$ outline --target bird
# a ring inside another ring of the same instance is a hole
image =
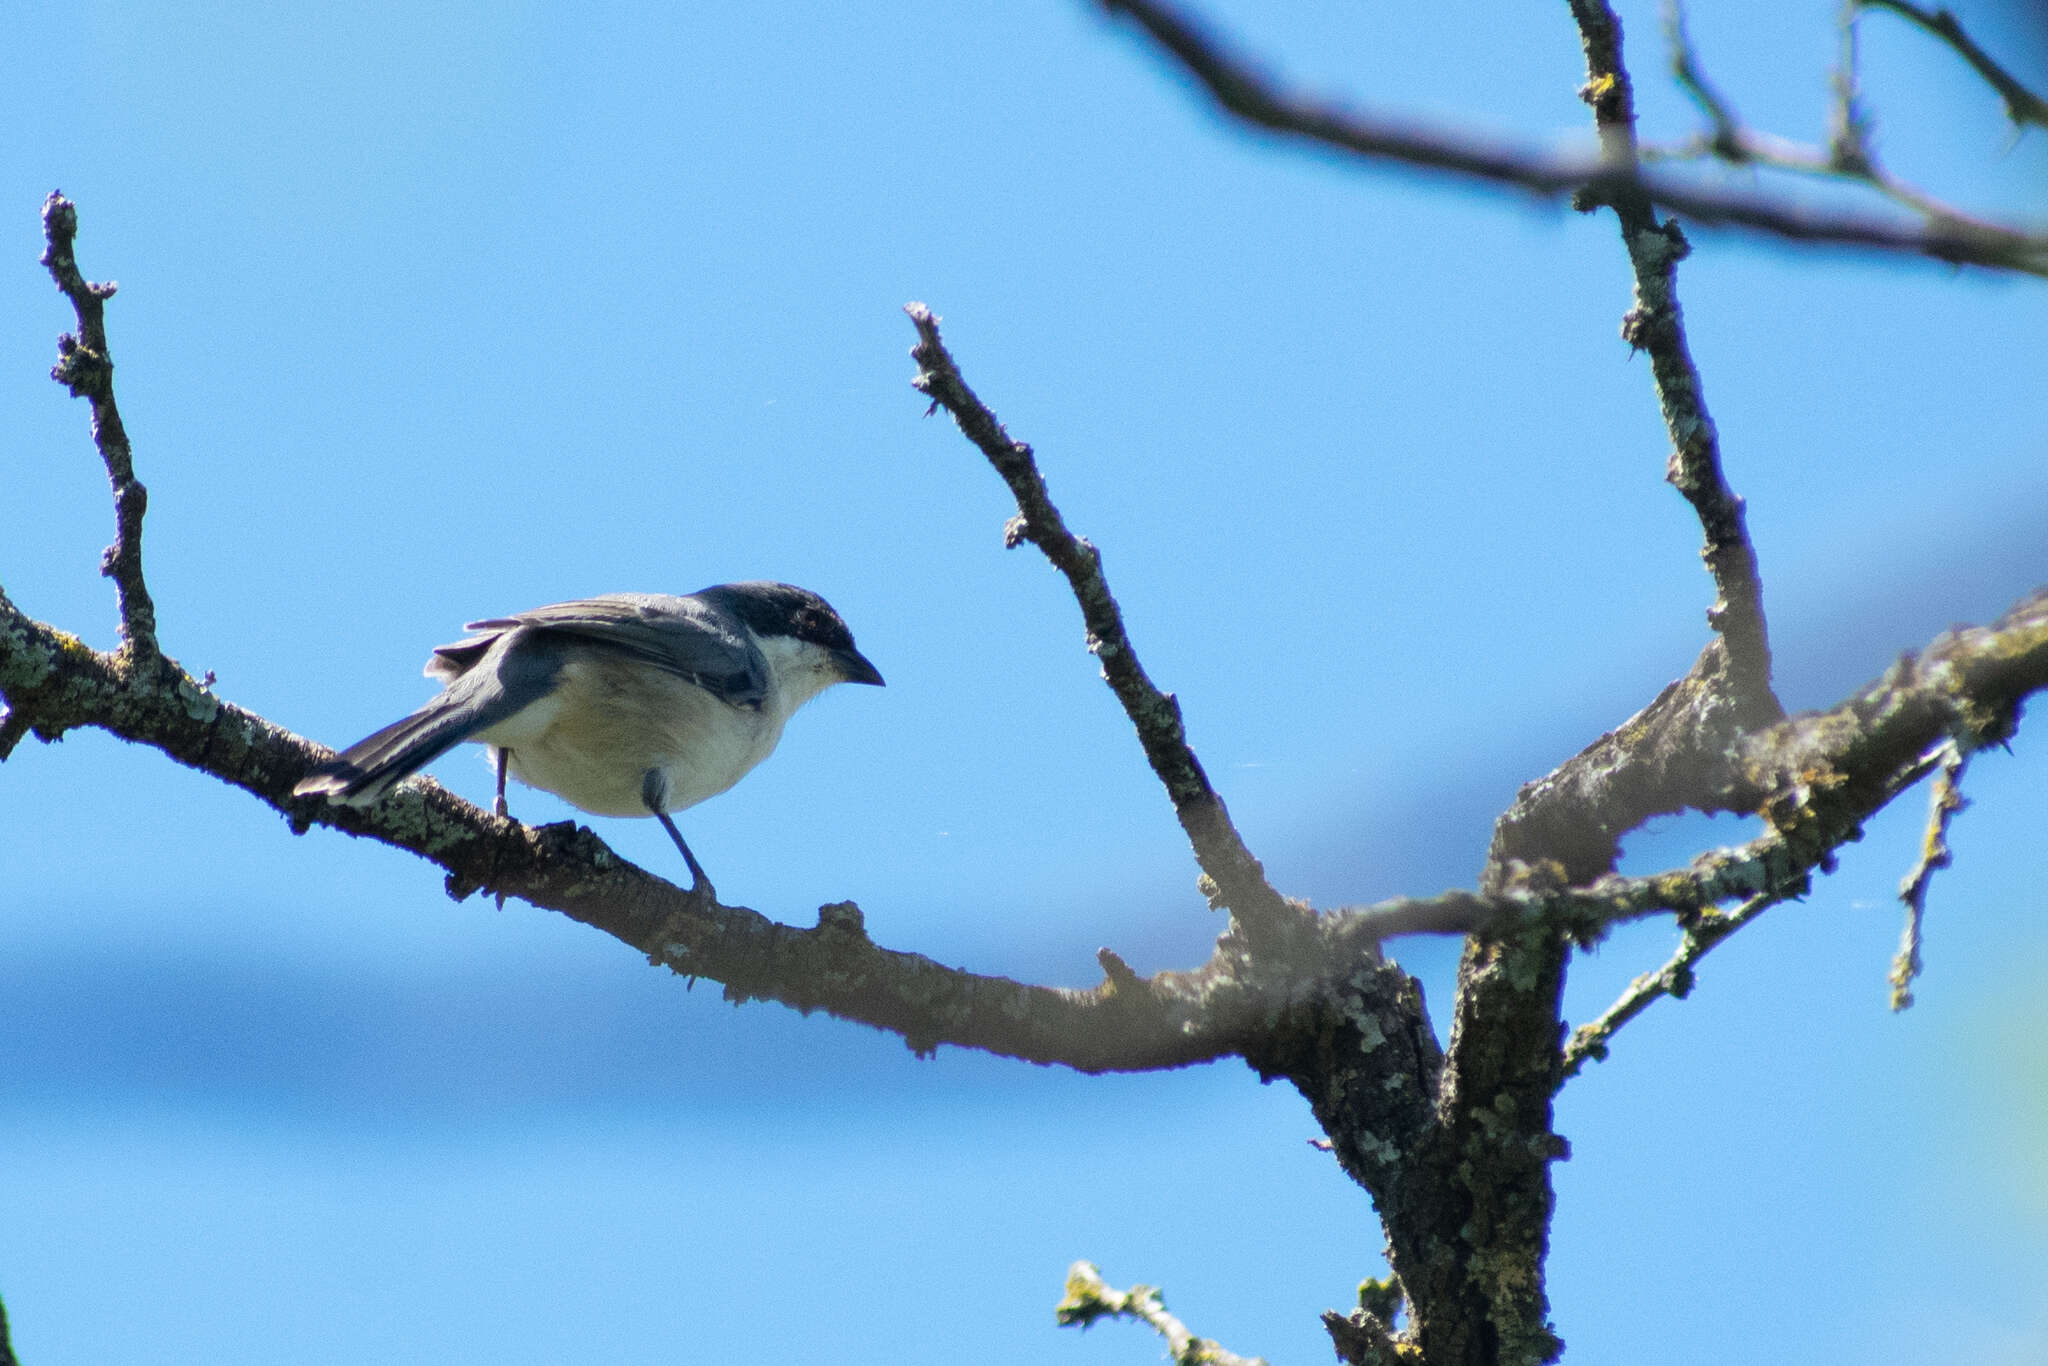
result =
[[[692,897],[715,900],[713,886],[670,815],[726,791],[773,752],[792,713],[837,682],[883,686],[881,673],[856,647],[844,620],[821,596],[791,584],[757,581],[716,585],[685,596],[623,592],[549,605],[517,614],[465,623],[465,638],[434,649],[423,671],[444,689],[424,706],[314,767],[292,793],[353,807],[369,806],[401,781],[465,741],[483,744],[496,773],[495,815],[506,817],[506,776],[557,795],[585,812],[613,817],[656,817],[676,845],[693,876]]]

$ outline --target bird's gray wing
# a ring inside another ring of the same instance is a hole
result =
[[[617,594],[545,606],[511,616],[468,623],[465,630],[494,633],[524,627],[572,636],[580,641],[614,649],[697,684],[733,706],[760,706],[768,690],[768,666],[758,647],[735,621],[696,598],[653,594]],[[436,650],[436,658],[456,663],[463,653],[481,654],[486,638],[478,637]]]

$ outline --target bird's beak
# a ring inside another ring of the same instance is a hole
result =
[[[843,681],[884,687],[884,681],[878,670],[857,649],[849,648],[832,652],[840,668]]]

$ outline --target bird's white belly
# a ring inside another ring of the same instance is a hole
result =
[[[680,678],[594,652],[567,660],[548,696],[474,737],[488,746],[493,765],[499,748],[510,751],[509,773],[527,785],[553,792],[585,812],[616,817],[643,817],[650,814],[643,797],[646,772],[659,767],[667,780],[666,810],[682,810],[726,790],[769,755],[778,743],[784,718],[774,706],[752,709],[734,707]]]

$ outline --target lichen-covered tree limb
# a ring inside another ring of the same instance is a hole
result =
[[[1320,914],[1325,936],[1339,942],[1423,933],[1463,933],[1505,938],[1540,920],[1573,939],[1591,942],[1615,924],[1668,912],[1683,920],[1762,893],[1784,898],[1805,893],[1813,873],[1832,871],[1834,850],[1858,836],[1861,825],[1934,770],[2012,736],[2027,697],[2048,687],[2048,589],[2026,597],[1991,625],[1954,629],[1901,660],[1834,708],[1797,715],[1742,739],[1717,767],[1722,785],[1703,791],[1713,810],[1759,811],[1772,827],[1751,842],[1702,854],[1685,867],[1642,876],[1604,875],[1581,885],[1525,867],[1494,892],[1447,892],[1431,899],[1401,898],[1368,907],[1337,908]],[[1570,800],[1598,811],[1604,774],[1624,789],[1618,805],[1631,805],[1625,766],[1585,766],[1577,775],[1584,788]]]
[[[1055,1311],[1057,1324],[1085,1329],[1104,1318],[1128,1318],[1151,1327],[1167,1342],[1170,1360],[1177,1366],[1267,1366],[1262,1358],[1247,1358],[1227,1350],[1214,1341],[1194,1336],[1179,1319],[1167,1311],[1161,1294],[1154,1286],[1136,1285],[1126,1292],[1110,1289],[1095,1265],[1082,1260],[1070,1266],[1065,1285],[1065,1294]]]
[[[1410,1208],[1388,1216],[1388,1201],[1375,1189],[1388,1230],[1388,1258],[1408,1297],[1410,1319],[1403,1336],[1430,1362],[1530,1365],[1555,1360],[1563,1345],[1550,1324],[1544,1278],[1554,1197],[1548,1166],[1569,1151],[1553,1125],[1553,1099],[1560,1079],[1561,993],[1570,949],[1587,931],[1540,918],[1517,918],[1466,939],[1431,1124],[1413,1147],[1399,1186]],[[1577,199],[1582,208],[1605,202],[1616,210],[1636,277],[1636,300],[1623,329],[1631,344],[1648,353],[1672,448],[1666,475],[1695,508],[1718,597],[1709,618],[1719,635],[1690,672],[1618,732],[1603,738],[1542,782],[1526,787],[1497,825],[1480,889],[1487,894],[1560,895],[1610,873],[1621,835],[1654,811],[1694,804],[1724,783],[1735,740],[1782,714],[1770,687],[1770,661],[1758,577],[1739,502],[1721,475],[1717,441],[1685,340],[1673,276],[1686,244],[1674,223],[1659,223],[1648,188],[1635,183]],[[1621,56],[1620,24],[1604,3],[1574,0],[1590,77],[1582,91],[1593,108],[1605,163],[1636,166],[1632,92]],[[1360,1077],[1333,1072],[1305,1087],[1320,1117],[1357,1105]],[[1330,1325],[1340,1353],[1351,1336]]]
[[[925,305],[913,303],[905,308],[920,336],[912,355],[921,368],[912,385],[949,413],[1010,487],[1019,510],[1006,535],[1010,545],[1029,539],[1067,579],[1087,627],[1089,649],[1100,659],[1103,676],[1131,720],[1152,769],[1163,784],[1205,874],[1214,885],[1216,903],[1230,907],[1256,937],[1281,934],[1301,921],[1302,911],[1277,894],[1242,839],[1187,740],[1178,700],[1154,686],[1139,660],[1102,571],[1100,551],[1070,531],[1050,497],[1030,446],[1014,439],[965,382],[940,336],[937,317]]]
[[[733,1000],[772,999],[802,1010],[817,1009],[896,1032],[921,1051],[946,1043],[1087,1071],[1142,1070],[1183,1065],[1238,1053],[1300,986],[1323,971],[1327,945],[1305,940],[1298,955],[1246,970],[1241,946],[1227,936],[1206,968],[1078,990],[1038,987],[970,973],[872,944],[851,906],[828,907],[815,928],[788,927],[742,907],[702,906],[677,888],[622,859],[589,830],[567,823],[535,828],[489,814],[427,779],[410,780],[373,808],[355,809],[291,797],[291,788],[328,751],[208,691],[176,665],[145,675],[22,612],[0,592],[0,696],[46,742],[78,726],[96,726],[251,793],[302,829],[316,821],[412,852],[446,870],[450,893],[511,895],[598,928],[681,973],[720,981]]]
[[[1948,864],[1947,827],[1965,804],[1959,786],[1971,752],[2003,741],[2017,724],[2022,698],[2043,686],[2038,670],[2048,667],[2048,591],[2021,602],[1992,627],[1950,632],[1832,711],[1797,717],[1746,742],[1741,762],[1753,791],[1774,791],[1764,806],[1780,827],[1741,849],[1715,851],[1694,863],[1703,889],[1715,883],[1715,871],[1745,870],[1719,886],[1761,884],[1740,907],[1723,913],[1704,900],[1696,909],[1678,908],[1681,946],[1659,970],[1637,977],[1608,1011],[1575,1031],[1565,1049],[1561,1080],[1576,1074],[1588,1060],[1604,1059],[1611,1035],[1662,996],[1684,998],[1693,986],[1693,967],[1714,947],[1775,904],[1805,892],[1811,871],[1832,868],[1832,851],[1857,833],[1863,821],[1932,771],[1935,776],[1921,852],[1899,890],[1908,918],[1891,977],[1894,1010],[1911,1004],[1910,985],[1919,972],[1919,929],[1932,874]],[[1853,732],[1863,753],[1853,757],[1843,739]],[[1623,879],[1610,879],[1599,886],[1619,893]],[[1862,770],[1857,780],[1844,776],[1844,763]]]
[[[1097,0],[1106,12],[1131,16],[1155,42],[1201,83],[1224,111],[1256,127],[1373,161],[1401,163],[1547,197],[1604,202],[1635,195],[1700,224],[1752,231],[1789,242],[1866,249],[2048,277],[2048,232],[1940,218],[1918,221],[1801,206],[1766,192],[1694,183],[1629,160],[1550,153],[1503,144],[1474,135],[1442,132],[1397,119],[1366,117],[1338,103],[1284,91],[1179,10],[1155,0]]]
[[[1662,809],[1765,809],[1774,829],[1744,849],[1705,856],[1693,869],[1636,884],[1633,893],[1665,904],[1700,895],[1694,907],[1672,906],[1695,931],[1683,958],[1581,1035],[1573,1067],[1657,995],[1682,983],[1693,959],[1771,902],[1799,892],[1866,817],[1923,774],[1943,736],[1971,748],[2002,738],[2016,719],[2018,702],[1965,716],[1949,698],[1954,674],[1982,663],[1985,683],[2015,654],[2043,665],[2044,598],[2029,600],[1999,624],[1997,646],[1957,636],[1899,667],[1836,712],[1778,725],[1759,579],[1739,500],[1727,486],[1677,304],[1673,276],[1687,246],[1675,225],[1656,221],[1657,198],[1640,183],[1579,200],[1614,207],[1636,275],[1637,297],[1623,335],[1649,355],[1673,451],[1667,472],[1701,519],[1718,598],[1709,619],[1719,634],[1690,672],[1626,725],[1525,791],[1498,825],[1475,911],[1504,894],[1534,897],[1553,921],[1519,915],[1480,919],[1462,960],[1433,1122],[1412,1136],[1406,1161],[1391,1173],[1373,1171],[1370,1152],[1332,1128],[1333,1150],[1374,1194],[1388,1228],[1388,1256],[1409,1296],[1411,1322],[1402,1337],[1431,1361],[1541,1362],[1559,1353],[1543,1287],[1552,1197],[1547,1165],[1566,1150],[1551,1126],[1551,1097],[1569,1070],[1557,1047],[1564,968],[1572,941],[1596,936],[1631,895],[1630,880],[1610,876],[1619,835]],[[1572,0],[1589,70],[1584,90],[1609,162],[1635,165],[1634,108],[1617,17],[1604,0]],[[1326,1124],[1343,1124],[1364,1094],[1358,1076],[1327,1066],[1291,1072]],[[1348,1319],[1330,1324],[1341,1355],[1371,1344]],[[1835,760],[1813,762],[1817,747],[1850,759],[1859,778],[1848,780]],[[1727,916],[1713,908],[1735,894],[1750,900]],[[1604,907],[1571,906],[1581,891],[1606,900]]]

